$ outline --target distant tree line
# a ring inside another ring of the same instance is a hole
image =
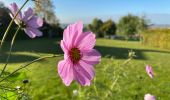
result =
[[[141,17],[130,14],[127,15],[122,17],[118,22],[119,23],[116,23],[112,20],[110,19],[104,22],[100,19],[96,18],[87,26],[87,28],[95,33],[97,37],[101,37],[122,36],[126,39],[138,37],[140,37],[140,33],[141,33],[146,30],[147,30],[148,26],[148,21],[145,17]]]
[[[115,22],[114,22],[110,19],[105,22],[104,23],[101,19],[95,18],[92,22],[92,23],[88,25],[88,29],[92,31],[96,34],[97,37],[103,37],[107,35],[109,36],[110,35],[115,35],[116,33],[116,26]]]
[[[106,21],[103,22],[101,19],[95,18],[87,27],[87,29],[95,33],[97,37],[105,37],[110,38],[122,36],[126,38],[127,39],[129,38],[140,37],[140,33],[141,33],[148,28],[148,22],[145,17],[141,17],[130,14],[129,14],[125,16],[124,16],[116,23],[112,20],[110,19]],[[44,23],[40,30],[43,32],[43,37],[62,37],[63,30],[60,26],[60,25],[59,21],[54,12],[54,8],[53,4],[51,0],[39,0],[39,2],[35,2],[35,14],[37,11],[38,16],[40,16],[44,19]],[[10,16],[9,15],[9,9],[6,7],[4,5],[1,1],[0,4],[0,36],[1,38],[8,25],[11,20]],[[12,31],[11,29],[10,35],[12,36],[8,36],[9,38],[12,37],[14,32],[15,32],[16,26],[14,23]],[[18,37],[17,35],[18,38],[23,39],[28,38],[26,35],[21,33]]]

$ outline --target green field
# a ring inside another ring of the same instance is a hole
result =
[[[51,58],[46,59],[35,63],[29,66],[25,69],[16,74],[15,76],[9,80],[13,82],[17,80],[17,82],[12,84],[14,87],[20,85],[23,79],[29,79],[30,83],[26,86],[28,90],[25,90],[33,100],[143,100],[143,96],[147,93],[150,93],[156,96],[158,100],[170,100],[170,51],[161,49],[153,48],[141,45],[139,42],[129,41],[112,40],[104,39],[97,39],[97,44],[95,48],[102,53],[102,58],[101,63],[95,66],[96,72],[96,76],[92,83],[92,85],[88,87],[81,87],[74,81],[71,86],[67,87],[63,84],[57,72],[57,64],[59,60],[63,59],[63,57]],[[10,60],[10,63],[7,69],[8,72],[13,70],[17,68],[25,62],[33,60],[39,57],[48,55],[53,54],[59,54],[63,53],[59,45],[59,39],[45,39],[41,38],[43,39],[22,40],[15,42],[12,56]],[[145,71],[145,67],[146,63],[152,65],[155,73],[155,78],[151,80]],[[136,53],[136,57],[127,63],[123,63],[128,59],[128,53],[131,49]],[[5,57],[8,52],[4,52],[0,59],[0,66],[2,66],[5,61]],[[4,46],[3,51],[7,51],[9,43],[7,42]],[[78,90],[78,95],[73,95],[73,90]]]

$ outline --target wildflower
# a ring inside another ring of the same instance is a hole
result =
[[[30,38],[35,38],[37,36],[42,36],[42,32],[37,29],[43,25],[43,21],[42,18],[35,16],[35,15],[32,8],[28,8],[24,13],[23,15],[22,12],[19,12],[19,13],[16,17],[14,21],[15,21],[16,24],[22,27],[22,28],[25,32]],[[12,3],[9,8],[11,12],[10,14],[11,18],[15,18],[14,17],[17,13],[19,9],[16,3]]]
[[[72,81],[75,80],[80,84],[84,86],[89,86],[91,82],[91,81],[95,75],[94,69],[94,65],[99,63],[101,57],[99,52],[94,49],[93,48],[95,44],[96,41],[95,36],[92,32],[82,32],[83,28],[83,26],[82,22],[77,22],[77,23],[70,25],[64,30],[63,39],[60,44],[62,49],[64,52],[64,60],[60,61],[58,64],[58,72],[63,81],[66,86],[69,86]]]
[[[146,71],[148,75],[152,78],[154,77],[154,74],[151,66],[149,65],[146,66]]]
[[[144,99],[145,100],[156,100],[156,97],[150,94],[145,94]]]

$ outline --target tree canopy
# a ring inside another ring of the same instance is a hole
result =
[[[101,28],[103,24],[103,21],[101,19],[95,18],[94,18],[91,24],[88,25],[88,29],[95,33],[97,37],[103,37],[103,33],[101,32]]]
[[[104,34],[107,35],[115,35],[116,33],[116,26],[115,22],[114,22],[110,19],[105,22],[104,23],[101,29]]]
[[[35,9],[35,13],[36,11],[38,15],[39,13],[39,17],[40,15],[43,19],[44,18],[45,21],[50,24],[59,25],[59,21],[55,14],[54,9],[53,11],[54,7],[54,6],[51,0],[38,0],[40,1],[35,1],[35,6],[36,4]]]
[[[110,19],[105,22],[104,22],[100,19],[97,18],[93,19],[92,23],[88,25],[88,29],[95,33],[97,37],[104,37],[106,35],[115,35],[116,33],[116,26],[115,22],[114,22]]]
[[[124,35],[128,37],[133,35],[141,33],[141,31],[145,30],[146,28],[147,30],[148,24],[147,26],[147,21],[144,17],[140,17],[133,15],[129,14],[126,16],[122,17],[119,21],[119,22],[117,26],[118,30],[117,31],[118,34]]]

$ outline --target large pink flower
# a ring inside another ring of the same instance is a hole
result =
[[[95,75],[94,69],[94,65],[99,63],[101,56],[99,52],[92,48],[95,46],[96,38],[95,40],[95,35],[91,32],[82,32],[83,28],[83,26],[82,22],[77,22],[77,23],[70,25],[64,30],[63,39],[62,41],[61,39],[61,47],[64,52],[64,60],[60,61],[58,64],[58,72],[63,81],[66,86],[69,86],[72,81],[75,80],[79,83],[84,86],[89,86],[91,82],[91,81]]]
[[[37,29],[43,25],[43,21],[42,18],[40,18],[36,16],[35,15],[33,11],[33,9],[29,8],[24,12],[24,13],[23,15],[20,11],[19,13],[17,17],[16,17],[14,21],[15,21],[16,24],[21,26],[24,30],[27,35],[31,38],[33,38],[37,36],[42,36],[42,32]],[[11,3],[13,4],[10,4],[9,8],[11,12],[10,14],[11,18],[15,18],[14,17],[18,11],[19,9],[16,3]]]
[[[149,65],[146,66],[146,71],[148,75],[152,78],[154,77],[154,74],[151,66]]]

